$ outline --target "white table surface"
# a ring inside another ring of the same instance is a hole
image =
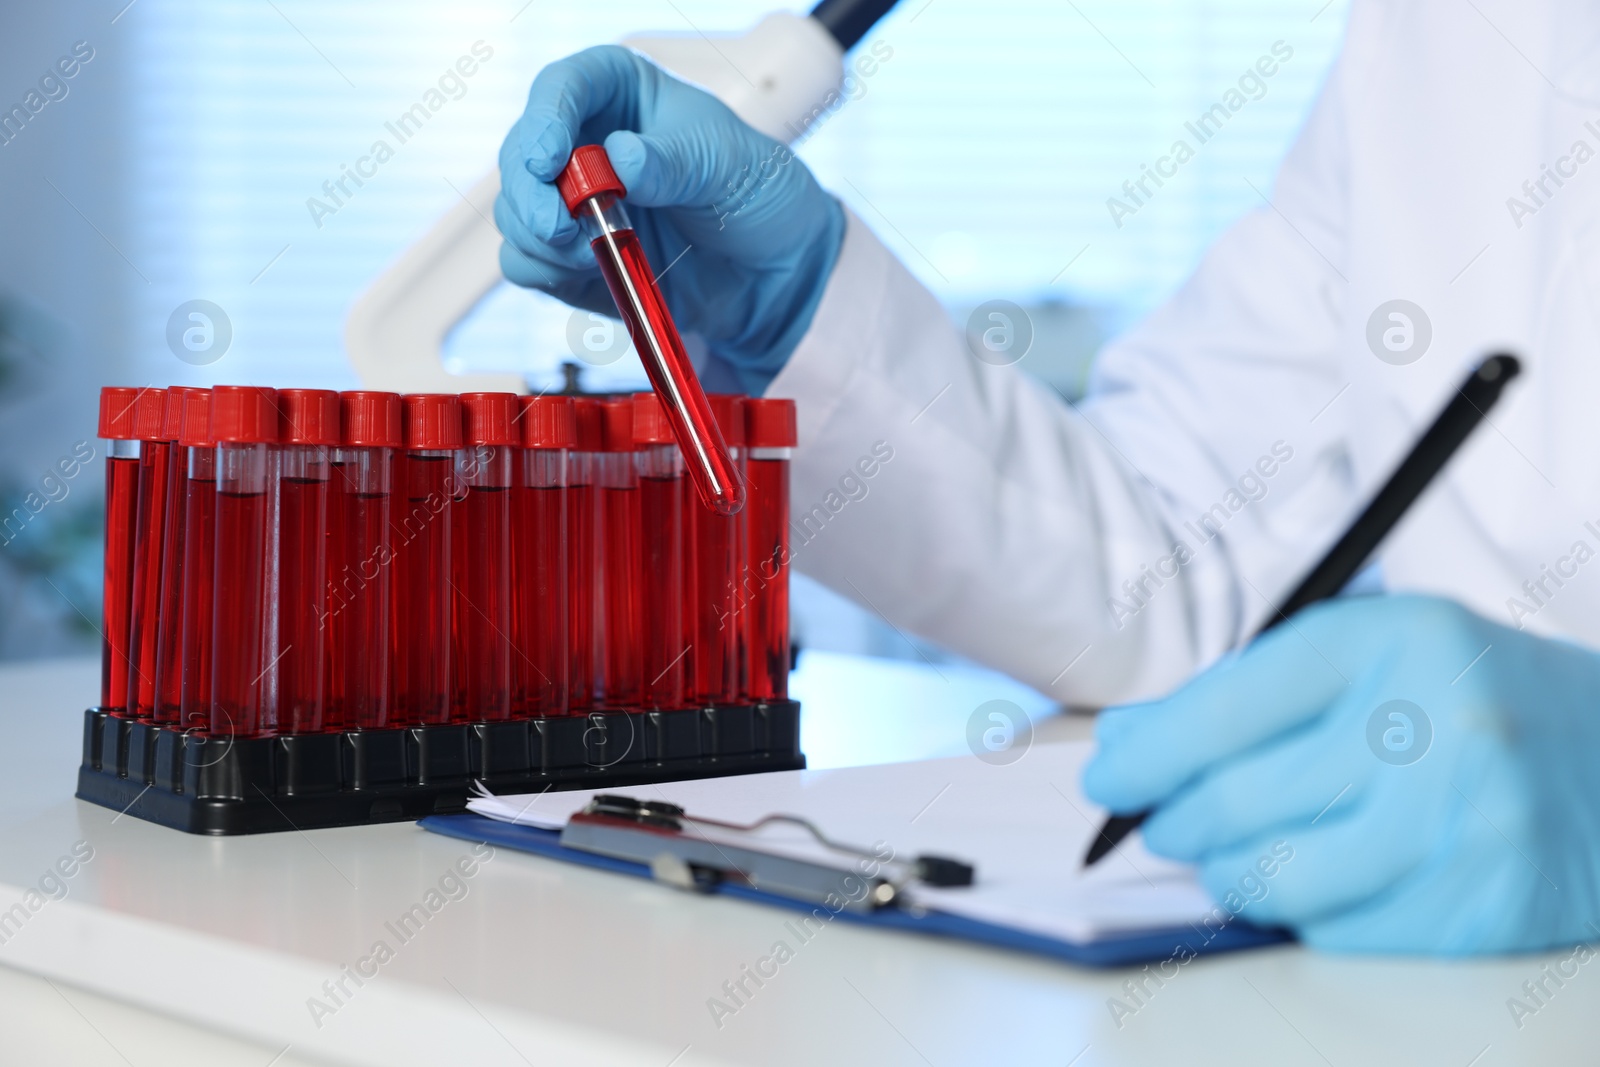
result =
[[[1556,956],[1456,962],[1329,957],[1290,945],[1190,963],[1118,1028],[1106,1004],[1133,972],[1082,970],[1001,951],[836,925],[806,943],[737,1013],[715,1024],[706,1002],[785,935],[787,914],[755,905],[701,897],[502,850],[372,978],[317,1028],[306,1001],[386,934],[384,926],[418,901],[471,847],[406,824],[217,839],[188,836],[73,799],[82,709],[98,690],[97,664],[73,661],[0,667],[0,912],[82,840],[94,857],[0,947],[0,1064],[436,1064],[827,1064],[1258,1064],[1531,1064],[1600,1062],[1600,966],[1585,966],[1518,1028],[1506,1004]],[[963,752],[967,718],[981,701],[1005,697],[1043,716],[1045,703],[1006,680],[972,670],[813,655],[794,682],[806,706],[805,744],[817,763],[877,762]],[[1082,736],[1085,720],[1062,717],[1040,721],[1040,736]]]

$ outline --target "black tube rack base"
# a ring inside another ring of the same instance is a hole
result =
[[[610,787],[806,767],[799,743],[799,704],[790,700],[750,705],[725,705],[669,712],[599,711],[579,716],[501,722],[238,739],[126,719],[93,707],[86,712],[77,797],[162,825],[196,834],[227,835],[414,820],[433,814],[464,811],[474,780],[501,794]]]

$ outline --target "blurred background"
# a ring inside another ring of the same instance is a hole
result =
[[[540,66],[571,51],[638,32],[742,31],[772,8],[746,0],[454,0],[206,0],[99,0],[72,4],[4,4],[0,22],[0,476],[0,660],[98,652],[102,445],[94,439],[96,391],[103,383],[356,387],[340,338],[351,300],[494,164],[501,141]],[[981,302],[1008,299],[1029,312],[1036,338],[1022,366],[1070,400],[1078,395],[1096,349],[1177,287],[1221,228],[1259,201],[1326,73],[1343,29],[1345,0],[1095,0],[986,3],[981,0],[906,0],[862,42],[881,62],[837,112],[815,127],[798,154],[941,298],[958,324]],[[560,383],[570,312],[550,299],[502,285],[448,339],[451,369],[513,371],[540,389]],[[1278,41],[1293,52],[1264,87],[1135,214],[1115,221],[1106,203],[1160,155]],[[905,658],[942,656],[797,575],[795,635],[805,646]],[[197,299],[220,307],[232,337],[220,360],[197,367],[176,357],[167,330],[176,309]],[[476,44],[480,67],[403,145],[387,129]],[[394,154],[337,206],[325,190],[382,138]],[[579,363],[588,389],[642,387],[644,374],[631,355],[600,367]],[[56,464],[88,443],[97,459],[64,479]],[[40,84],[62,57],[76,58],[74,75]]]

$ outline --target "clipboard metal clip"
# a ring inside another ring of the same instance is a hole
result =
[[[603,793],[570,818],[561,834],[562,846],[647,865],[654,880],[688,891],[710,892],[723,884],[736,884],[803,901],[867,913],[899,904],[903,887],[912,882],[939,887],[971,886],[976,876],[972,866],[957,860],[924,855],[908,861],[828,839],[813,823],[801,817],[777,812],[747,825],[691,815],[678,805]],[[731,838],[753,833],[774,822],[803,827],[822,847],[856,861],[851,867],[780,855],[734,842]],[[704,831],[707,827],[718,831],[715,840]]]

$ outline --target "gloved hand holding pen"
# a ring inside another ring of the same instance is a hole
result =
[[[1275,840],[1292,844],[1295,859],[1276,876],[1271,893],[1243,913],[1254,923],[1288,925],[1314,946],[1336,950],[1452,954],[1528,951],[1600,938],[1600,686],[1600,656],[1583,648],[1495,625],[1449,601],[1415,595],[1339,599],[1306,610],[1165,699],[1104,712],[1096,730],[1100,749],[1084,776],[1088,796],[1118,813],[1156,808],[1144,828],[1146,847],[1158,854],[1199,865],[1204,884],[1218,896]]]
[[[809,325],[843,241],[844,211],[788,148],[750,128],[717,99],[670,76],[644,58],[620,46],[600,46],[553,63],[535,77],[524,113],[510,131],[500,152],[502,190],[495,206],[495,221],[503,236],[501,266],[509,280],[599,313],[616,313],[592,252],[552,184],[576,145],[602,142],[626,191],[629,211],[677,324],[704,337],[712,354],[731,366],[747,391],[758,395],[780,370]]]

